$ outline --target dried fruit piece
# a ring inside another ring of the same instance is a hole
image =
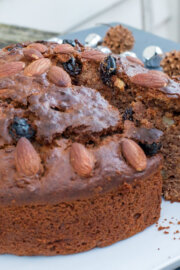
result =
[[[15,163],[17,171],[21,174],[27,176],[32,176],[36,174],[37,174],[40,169],[41,165],[41,161],[39,156],[33,146],[26,138],[22,137],[18,142],[15,151]]]
[[[26,67],[24,71],[24,74],[27,76],[37,76],[41,75],[49,70],[50,66],[51,66],[51,62],[50,60],[46,58],[42,58],[42,59],[37,60],[33,62]]]
[[[66,87],[71,86],[71,79],[68,73],[61,68],[62,67],[52,66],[49,71],[48,73],[48,77],[50,81],[57,85],[62,87]]]
[[[127,162],[137,171],[141,171],[145,170],[145,169],[147,165],[147,159],[145,154],[142,149],[137,143],[132,140],[128,139],[123,139],[122,144],[122,153]]]
[[[82,66],[81,62],[77,61],[74,57],[71,57],[70,60],[66,61],[68,62],[63,63],[63,65],[64,69],[72,76],[75,76],[81,73],[82,67]]]
[[[111,86],[112,82],[111,84],[111,76],[115,74],[116,74],[116,59],[112,56],[108,56],[107,59],[106,57],[102,63],[100,63],[100,72],[101,78],[103,82],[104,83],[110,86]]]
[[[95,161],[94,157],[90,151],[85,148],[85,146],[79,143],[73,143],[70,150],[70,161],[72,166],[77,174],[81,176],[90,176],[94,167]]]
[[[130,56],[126,56],[126,57],[129,61],[133,63],[138,64],[144,67],[144,63],[139,59],[135,57]]]
[[[68,39],[64,39],[63,42],[63,44],[68,44],[74,47],[76,46],[76,44],[74,40]]]
[[[139,144],[144,151],[146,155],[151,156],[157,154],[157,153],[161,148],[162,144],[159,142],[160,143],[153,142],[152,144],[144,143],[139,143]]]
[[[124,91],[125,85],[124,81],[120,80],[122,79],[116,78],[115,83],[114,81],[114,86],[118,88],[122,91]]]
[[[146,73],[140,73],[132,77],[130,77],[130,79],[133,83],[146,87],[158,88],[165,87],[167,85],[168,79],[163,76],[162,75],[150,72]]]
[[[21,71],[25,67],[25,63],[20,61],[16,61],[18,62],[11,62],[5,63],[0,65],[0,78],[11,76]]]
[[[91,60],[98,61],[98,62],[103,60],[107,55],[101,52],[102,51],[92,50],[86,50],[81,53],[81,57],[86,59]]]
[[[69,54],[67,53],[73,53],[75,51],[73,47],[71,45],[67,44],[58,44],[54,49],[54,53],[58,53],[67,54],[65,53]]]
[[[3,48],[4,51],[9,51],[9,52],[14,49],[19,49],[23,48],[23,44],[21,43],[15,43],[17,44],[12,44]]]
[[[15,117],[12,123],[9,128],[9,132],[13,139],[16,140],[17,140],[22,137],[26,137],[28,139],[34,138],[35,132],[29,123],[28,123],[26,119],[22,118]]]
[[[43,58],[43,55],[38,50],[31,48],[27,48],[23,49],[23,52],[26,59],[31,60],[37,60]]]
[[[33,44],[29,44],[27,48],[32,48],[37,50],[42,53],[45,53],[48,49],[48,47],[43,44],[39,43],[31,43]]]
[[[130,120],[128,121],[133,121],[133,113],[134,113],[131,107],[129,108],[127,108],[124,113],[122,117],[123,119],[123,121]]]

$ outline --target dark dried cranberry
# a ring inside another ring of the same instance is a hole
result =
[[[26,137],[28,139],[32,139],[34,137],[35,133],[35,132],[31,126],[27,121],[26,119],[22,118],[15,117],[12,123],[9,128],[9,132],[13,139],[17,140],[22,137]]]
[[[77,61],[74,57],[71,57],[70,60],[66,61],[68,62],[63,63],[63,65],[64,69],[72,76],[75,76],[81,73],[82,67],[82,66],[81,62]]]
[[[68,44],[74,47],[76,46],[76,45],[75,41],[68,39],[64,39],[62,43],[64,44]]]
[[[14,49],[23,48],[23,44],[19,43],[15,44],[14,44],[7,47],[5,48],[9,51],[12,51]]]
[[[36,40],[35,43],[40,43],[44,45],[47,45],[49,43],[47,41],[41,40]]]
[[[100,63],[100,72],[101,78],[103,82],[104,83],[110,86],[111,86],[111,76],[115,74],[116,74],[116,59],[112,56],[108,56],[107,59],[106,57],[102,63]]]
[[[144,151],[146,155],[151,156],[156,154],[161,148],[162,144],[160,142],[158,143],[153,142],[152,144],[143,143],[139,143],[139,144]]]
[[[123,121],[128,120],[133,121],[133,113],[134,113],[131,107],[129,108],[127,108],[124,113],[123,116]]]

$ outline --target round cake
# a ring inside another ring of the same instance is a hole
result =
[[[77,253],[97,247],[103,247],[136,234],[157,221],[160,214],[160,208],[162,187],[161,178],[162,156],[156,150],[151,155],[145,154],[144,145],[159,144],[163,134],[159,129],[136,126],[132,119],[132,111],[120,112],[124,105],[119,103],[118,94],[125,86],[124,82],[116,77],[118,65],[118,60],[113,56],[108,56],[95,50],[85,49],[78,41],[72,45],[43,42],[27,43],[5,47],[0,52],[0,198],[0,229],[1,235],[0,254],[8,253],[20,255],[49,255]]]

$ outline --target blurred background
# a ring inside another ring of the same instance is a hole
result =
[[[124,23],[153,33],[158,35],[175,41],[180,42],[180,33],[179,29],[180,21],[180,0],[89,0],[78,0],[74,1],[70,0],[6,0],[0,0],[0,26],[3,24],[10,24],[24,27],[33,28],[50,32],[59,33],[67,33],[94,26],[99,23],[118,22]]]

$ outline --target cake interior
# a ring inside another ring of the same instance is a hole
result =
[[[99,90],[102,95],[114,106],[118,108],[124,120],[129,120],[134,121],[135,125],[150,128],[154,127],[163,131],[164,135],[161,139],[161,145],[162,143],[161,151],[164,157],[164,163],[162,171],[163,183],[163,194],[165,199],[173,201],[180,201],[180,110],[179,104],[177,99],[165,98],[162,94],[157,98],[152,89],[147,89],[143,87],[133,85],[126,74],[124,72],[120,72],[111,78],[114,87],[103,84],[99,71],[100,67],[100,64],[94,61],[84,61],[82,68],[82,72],[77,79],[76,83],[80,85],[85,85]],[[125,85],[121,88],[115,86],[115,81],[118,77],[122,83],[123,81]],[[133,69],[133,62],[131,67]],[[148,94],[147,91],[151,91]]]

